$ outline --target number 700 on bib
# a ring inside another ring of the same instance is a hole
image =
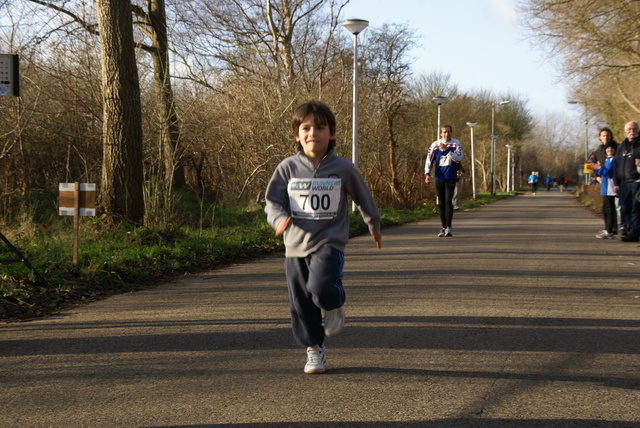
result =
[[[291,216],[295,218],[299,218],[321,220],[333,219],[337,214],[342,193],[341,188],[341,179],[337,178],[308,178],[304,179],[291,179],[288,184],[288,193],[290,201],[291,212]]]

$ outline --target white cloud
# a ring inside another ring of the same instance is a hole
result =
[[[497,12],[501,19],[511,24],[515,24],[517,19],[517,14],[513,5],[513,0],[488,0],[490,6]]]

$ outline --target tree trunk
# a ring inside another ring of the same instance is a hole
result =
[[[154,63],[154,83],[159,99],[159,107],[162,111],[161,118],[161,142],[163,146],[163,163],[165,179],[169,184],[173,180],[178,186],[186,183],[184,171],[184,163],[178,154],[180,133],[173,92],[170,78],[168,44],[165,4],[164,0],[149,0],[149,18],[151,27],[153,31],[151,55]]]
[[[402,194],[401,185],[399,181],[398,174],[397,156],[396,154],[397,142],[394,131],[394,121],[392,117],[392,113],[388,112],[386,115],[387,135],[388,141],[388,157],[390,176],[390,187],[391,193],[394,199],[400,206],[405,202]]]
[[[138,223],[143,221],[144,213],[143,187],[144,183],[142,159],[142,132],[140,90],[135,53],[130,0],[94,0],[98,16],[101,41],[102,86],[103,104],[103,157],[100,207],[110,220],[124,220]]]

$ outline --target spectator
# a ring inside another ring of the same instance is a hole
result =
[[[640,188],[640,175],[637,168],[640,164],[640,131],[638,123],[634,121],[629,121],[624,127],[626,138],[619,146],[615,156],[614,180],[615,190],[619,196],[620,214],[620,234],[622,235],[620,239],[624,242],[638,242],[640,238],[640,202],[636,197]]]
[[[594,161],[590,163],[593,170],[596,171],[604,164],[606,157],[605,149],[607,146],[607,144],[611,144],[617,149],[618,145],[613,139],[613,135],[611,130],[607,127],[602,127],[599,132],[599,139],[601,143],[597,149],[592,153],[592,158]],[[599,177],[596,172],[596,176]]]
[[[616,196],[613,177],[614,173],[615,161],[614,156],[615,156],[617,144],[611,141],[605,144],[605,150],[606,158],[602,163],[598,162],[598,168],[594,171],[600,179],[600,184],[602,199],[602,213],[604,217],[605,228],[595,236],[600,239],[609,239],[613,238],[617,231]]]

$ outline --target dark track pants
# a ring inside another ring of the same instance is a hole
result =
[[[442,227],[443,228],[451,227],[454,208],[453,205],[453,198],[456,185],[456,179],[452,180],[435,180],[435,184],[438,200],[439,211]]]
[[[321,308],[325,310],[332,310],[342,306],[345,301],[345,295],[342,283],[344,256],[343,252],[330,246],[326,245],[314,253],[304,258],[285,258],[285,267],[289,296],[292,325],[294,338],[298,344],[305,347],[322,344],[324,340],[324,329],[322,325],[322,319]]]
[[[607,232],[613,234],[617,233],[617,229],[618,227],[617,223],[616,200],[616,196],[603,196],[602,211],[605,223],[605,228]]]
[[[626,227],[629,235],[633,237],[640,237],[640,202],[637,202],[636,195],[640,189],[640,182],[624,182],[620,183],[619,200],[621,221],[620,225]]]

